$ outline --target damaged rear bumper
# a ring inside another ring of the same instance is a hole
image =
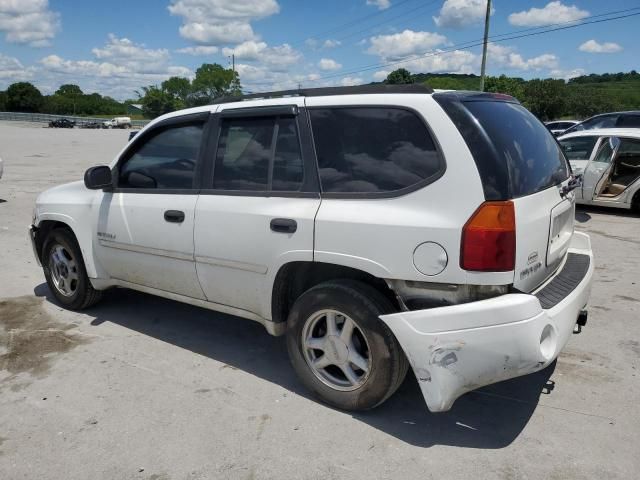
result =
[[[425,310],[401,312],[380,317],[391,329],[403,348],[418,380],[429,410],[435,412],[448,411],[458,397],[467,392],[486,385],[535,372],[549,365],[563,349],[572,333],[578,317],[588,300],[594,269],[593,257],[589,236],[576,232],[573,236],[567,259],[562,267],[542,288],[531,294],[515,293],[480,301]]]

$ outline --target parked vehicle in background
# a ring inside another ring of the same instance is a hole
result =
[[[3,172],[3,161],[0,157],[0,179],[2,178]]]
[[[583,175],[582,186],[575,190],[577,203],[640,210],[640,129],[613,129],[595,129],[576,132],[561,136],[558,140],[575,173]]]
[[[63,118],[61,119],[57,119],[50,122],[49,123],[49,127],[52,128],[74,128],[76,124],[76,122]]]
[[[413,368],[430,411],[447,411],[461,394],[488,384],[538,371],[553,363],[577,325],[584,325],[594,266],[589,236],[574,231],[574,177],[556,140],[541,122],[509,95],[472,92],[437,92],[418,84],[326,88],[268,93],[167,114],[150,122],[109,165],[89,168],[83,181],[55,187],[39,195],[30,232],[36,257],[56,300],[70,309],[84,309],[97,302],[104,288],[127,287],[261,322],[273,335],[286,334],[290,362],[304,385],[326,403],[349,411],[373,408],[386,400],[400,386],[409,366]]]
[[[626,111],[624,112],[616,112],[597,115],[581,122],[564,131],[564,134],[572,133],[578,131],[608,128],[640,128],[640,111]]]
[[[114,117],[113,119],[109,120],[103,122],[103,128],[120,128],[125,129],[131,128],[131,117]]]
[[[87,122],[82,124],[81,127],[81,128],[90,129],[99,129],[103,128],[103,124],[99,122],[94,121],[92,122]]]
[[[545,122],[545,126],[551,131],[554,136],[558,136],[568,129],[579,123],[579,121],[573,120],[561,120],[557,121]]]

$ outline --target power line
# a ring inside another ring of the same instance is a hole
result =
[[[575,28],[586,25],[606,22],[633,17],[634,16],[640,15],[640,12],[624,15],[620,15],[608,18],[579,22],[573,21],[526,29],[498,35],[492,36],[488,43],[499,43],[516,39],[540,35],[553,32]],[[322,76],[309,82],[315,82],[323,80],[372,70],[386,67],[398,65],[421,59],[437,56],[456,51],[461,51],[470,49],[482,45],[484,41],[480,40],[455,45],[448,49],[435,52],[425,52],[418,55],[392,62],[373,64],[343,72]],[[623,12],[630,12],[636,10],[640,10],[640,6],[639,7],[623,10],[596,15],[586,18],[594,18],[612,15]],[[531,33],[515,35],[527,31]],[[565,25],[568,23],[573,23],[573,25]],[[531,32],[531,30],[540,30],[544,30]],[[558,26],[555,28],[548,28],[553,26]]]

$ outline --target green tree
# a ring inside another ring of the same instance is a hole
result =
[[[38,112],[43,103],[43,97],[40,91],[33,85],[27,82],[18,82],[18,83],[11,84],[7,90],[7,108],[9,111],[22,112]]]
[[[403,68],[399,68],[389,73],[385,81],[388,84],[410,84],[414,83],[414,79],[409,71]]]
[[[520,99],[523,103],[525,107],[542,120],[550,120],[558,118],[563,114],[565,108],[566,96],[566,88],[564,80],[544,79],[534,79],[527,82],[524,87],[523,98]]]
[[[79,86],[74,84],[65,84],[60,86],[58,90],[55,93],[55,95],[68,96],[78,96],[83,95],[83,93]]]
[[[196,75],[192,83],[192,95],[189,103],[192,105],[202,105],[210,103],[221,97],[241,95],[241,86],[237,72],[230,69],[226,69],[218,64],[202,64],[196,71]]]
[[[162,90],[172,96],[176,101],[178,108],[183,108],[187,105],[192,89],[191,83],[189,79],[181,77],[172,77],[162,82],[161,87]]]
[[[522,101],[524,97],[524,93],[526,82],[521,78],[508,77],[504,75],[497,77],[487,77],[485,83],[485,92],[502,93],[512,96],[518,100]]]
[[[0,91],[0,111],[6,111],[7,107],[6,102],[7,104],[7,95],[6,91]]]
[[[143,95],[139,93],[140,101],[143,107],[143,114],[148,118],[154,118],[163,114],[176,110],[175,98],[167,92],[156,86],[142,87]]]

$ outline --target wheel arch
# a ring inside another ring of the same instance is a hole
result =
[[[275,276],[271,291],[271,318],[274,323],[281,323],[286,322],[289,313],[296,299],[303,293],[318,284],[333,280],[341,280],[348,279],[360,281],[374,288],[387,298],[396,309],[400,308],[395,294],[383,279],[363,270],[338,264],[312,261],[291,261],[281,266]]]

